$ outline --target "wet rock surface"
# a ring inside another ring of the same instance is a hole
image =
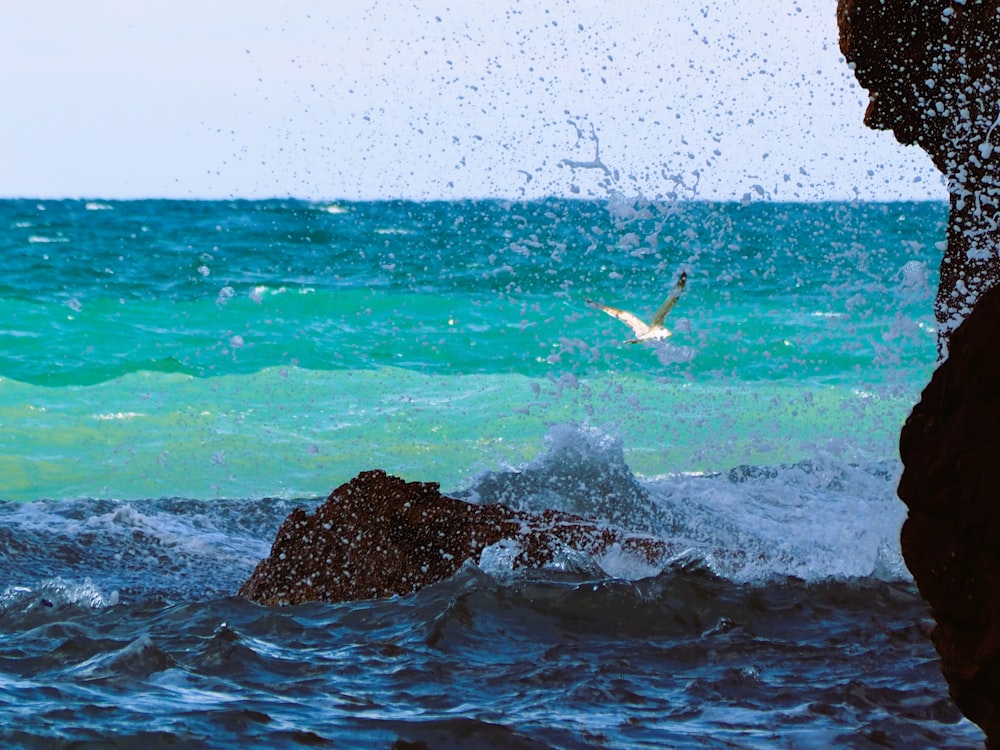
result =
[[[279,529],[269,557],[261,561],[237,594],[264,605],[290,605],[313,601],[338,602],[404,595],[451,576],[467,561],[478,562],[484,551],[502,543],[512,568],[538,568],[575,553],[591,558],[619,549],[652,566],[664,565],[672,551],[663,540],[601,525],[580,516],[549,509],[538,513],[513,510],[501,504],[474,504],[441,495],[437,483],[408,482],[380,470],[366,471],[336,489],[312,515],[297,507]]]

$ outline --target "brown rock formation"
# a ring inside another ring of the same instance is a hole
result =
[[[968,314],[978,297],[1000,278],[997,248],[1000,189],[997,166],[1000,159],[1000,42],[1000,0],[968,0],[946,4],[937,0],[838,0],[839,43],[860,84],[869,90],[870,102],[864,121],[870,128],[891,130],[901,143],[921,146],[948,180],[951,208],[946,249],[941,265],[941,281],[935,306],[943,348],[950,333]]]
[[[921,146],[948,180],[950,207],[948,231],[935,310],[939,325],[939,349],[948,358],[941,364],[904,427],[899,445],[905,469],[897,492],[910,510],[901,535],[904,558],[937,621],[933,637],[952,696],[962,712],[986,731],[988,748],[1000,748],[1000,291],[996,287],[1000,277],[1000,87],[1000,0],[960,0],[950,3],[927,0],[839,0],[840,47],[872,99],[864,120],[872,128],[891,129],[901,143]]]
[[[518,512],[499,504],[475,505],[441,495],[435,483],[407,482],[379,470],[363,472],[348,483],[337,488],[312,516],[297,508],[280,527],[269,557],[261,561],[237,594],[264,605],[289,605],[312,601],[338,602],[408,594],[426,585],[451,577],[467,560],[478,562],[484,549],[506,539],[516,543],[515,567],[539,567],[553,561],[556,555],[567,548],[589,555],[600,555],[616,544],[653,565],[663,565],[670,551],[663,541],[596,525],[581,517],[552,510],[539,513]]]
[[[985,293],[968,319],[952,334],[949,359],[940,365],[903,428],[899,447],[905,469],[897,492],[910,509],[901,536],[903,556],[936,620],[933,637],[953,699],[963,713],[986,731],[988,747],[1000,747],[1000,486],[1000,287]]]

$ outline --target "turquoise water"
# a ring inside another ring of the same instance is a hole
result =
[[[4,272],[0,285],[0,494],[5,499],[316,496],[369,467],[458,488],[481,471],[519,464],[539,454],[550,426],[576,422],[622,437],[629,465],[644,477],[790,462],[832,454],[846,461],[894,459],[896,433],[933,366],[935,351],[931,303],[946,212],[944,204],[656,204],[620,201],[406,203],[2,201],[0,207]],[[675,334],[665,345],[626,345],[627,327],[584,304],[588,297],[651,316],[682,269],[688,273],[688,288],[667,322]]]

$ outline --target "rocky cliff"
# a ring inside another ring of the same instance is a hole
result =
[[[937,369],[901,432],[900,451],[905,468],[897,492],[910,510],[901,534],[903,556],[924,598],[929,602],[936,622],[933,638],[952,697],[963,713],[987,732],[989,748],[1000,742],[1000,289],[995,288],[982,297],[969,317],[952,335],[949,358]]]
[[[933,635],[950,692],[959,708],[986,731],[988,748],[1000,748],[1000,289],[1000,66],[1000,0],[961,0],[952,4],[927,0],[839,0],[840,47],[870,99],[864,122],[872,128],[891,130],[901,143],[922,147],[947,179],[950,205],[946,244],[935,306],[941,362],[901,432],[900,450],[905,469],[897,492],[910,510],[900,536],[904,558],[937,623]]]

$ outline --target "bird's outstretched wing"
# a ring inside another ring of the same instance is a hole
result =
[[[649,331],[650,327],[632,313],[598,303],[592,300],[587,300],[587,304],[596,309],[598,309],[627,324],[633,331],[637,337],[640,337]]]
[[[661,327],[663,322],[678,300],[686,285],[686,273],[682,272],[677,283],[663,304],[657,311],[653,317],[649,325],[650,329]]]

